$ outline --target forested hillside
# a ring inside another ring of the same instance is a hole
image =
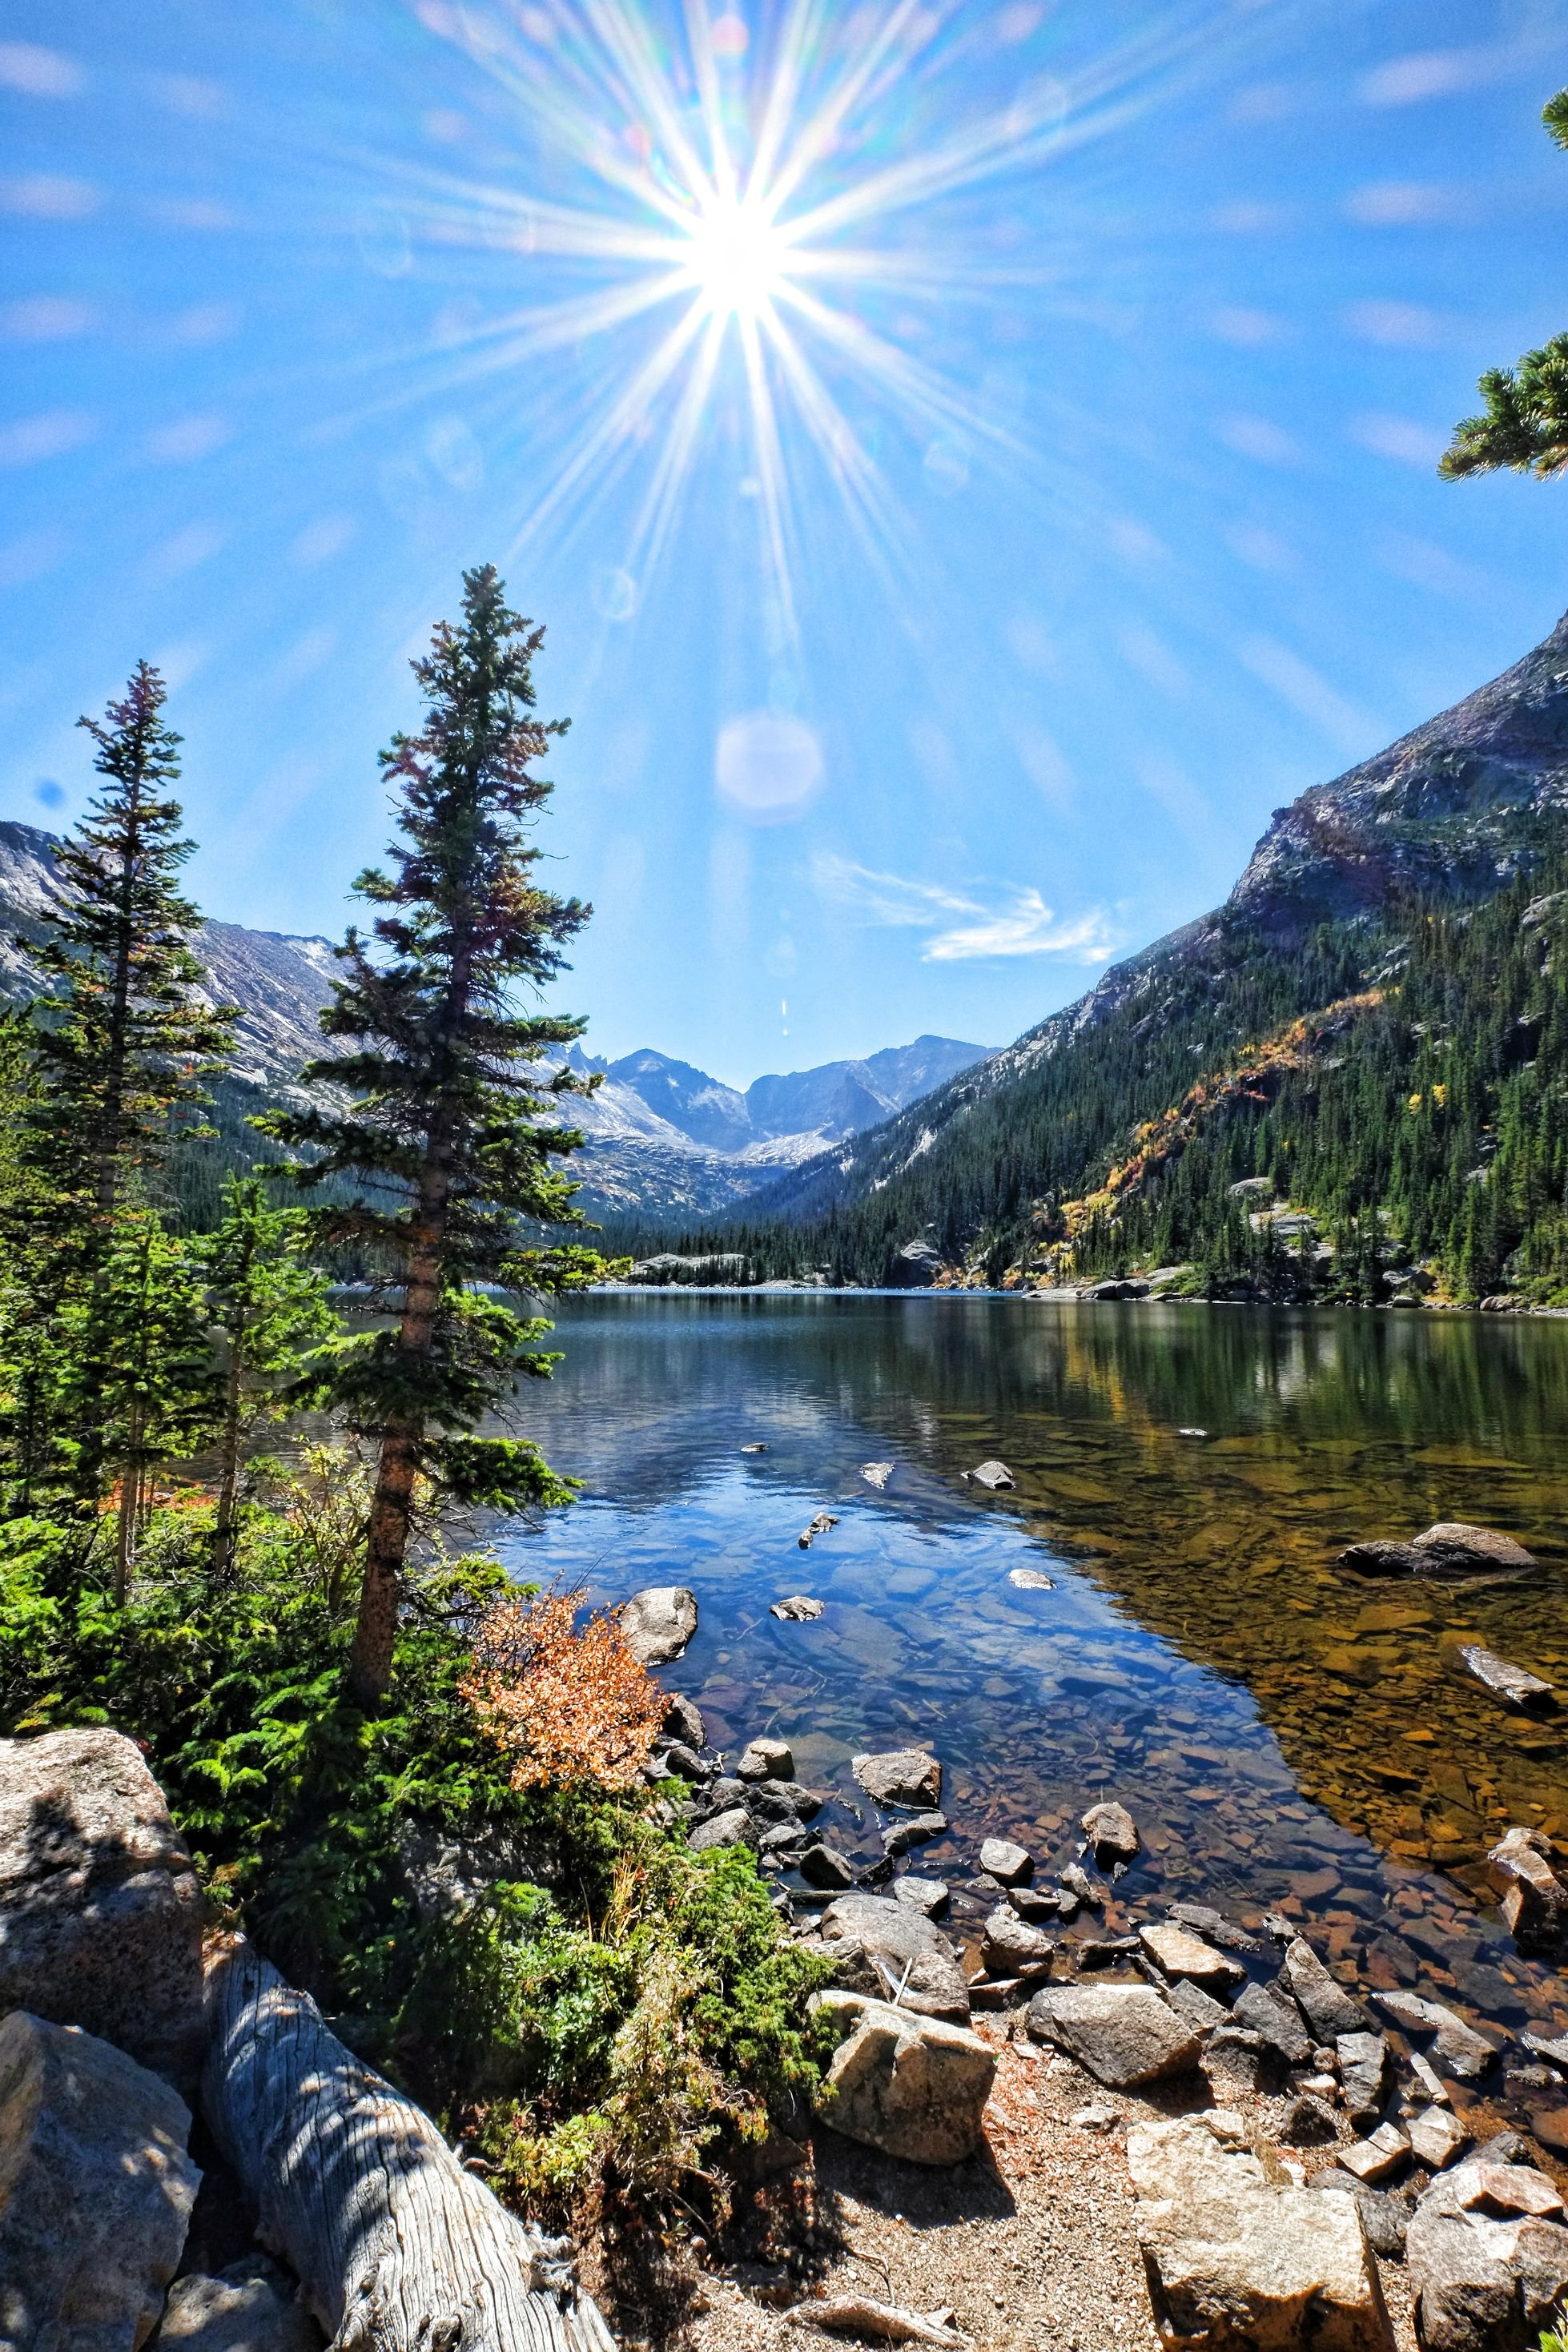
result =
[[[845,1148],[820,1156],[758,1197],[751,1218],[717,1234],[659,1237],[669,1248],[741,1253],[752,1277],[818,1272],[836,1281],[888,1282],[910,1240],[930,1244],[950,1280],[1050,1283],[1180,1266],[1180,1286],[1276,1296],[1478,1297],[1507,1289],[1552,1298],[1568,1285],[1568,1017],[1564,1012],[1563,889],[1568,881],[1568,622],[1502,677],[1379,755],[1278,814],[1226,906],[1108,973],[1093,992],[993,1059]]]

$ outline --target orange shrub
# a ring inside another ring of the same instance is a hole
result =
[[[609,1789],[629,1788],[650,1753],[668,1705],[667,1695],[631,1654],[615,1612],[595,1612],[577,1630],[578,1593],[556,1593],[498,1601],[485,1614],[476,1634],[472,1664],[459,1687],[488,1735],[512,1762],[511,1783],[517,1788],[590,1781]]]

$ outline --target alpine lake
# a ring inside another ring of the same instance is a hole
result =
[[[559,1312],[560,1367],[521,1398],[523,1425],[583,1490],[575,1507],[498,1530],[510,1571],[614,1604],[645,1585],[689,1585],[700,1606],[697,1636],[660,1679],[698,1701],[713,1746],[732,1751],[757,1735],[787,1739],[801,1780],[828,1799],[815,1827],[860,1868],[881,1861],[880,1819],[852,1780],[853,1754],[921,1743],[941,1759],[950,1832],[897,1866],[950,1881],[954,1933],[973,1944],[997,1892],[975,1874],[982,1838],[1005,1834],[1032,1850],[1040,1883],[1079,1851],[1079,1816],[1098,1799],[1120,1798],[1142,1830],[1142,1855],[1071,1936],[1113,1934],[1181,1899],[1209,1903],[1245,1927],[1275,1911],[1304,1927],[1341,1976],[1367,1989],[1414,1988],[1503,2035],[1568,2032],[1568,1978],[1515,1950],[1486,1884],[1486,1850],[1515,1822],[1568,1843],[1568,1713],[1521,1714],[1473,1681],[1457,1653],[1476,1641],[1568,1691],[1568,1319],[918,1296],[660,1293],[593,1295]],[[1367,1580],[1335,1564],[1345,1545],[1457,1518],[1510,1533],[1537,1557],[1535,1572],[1465,1580]],[[1487,2105],[1568,2150],[1568,2086],[1539,2066],[1489,2082]],[[826,1604],[814,1622],[779,1622],[769,1604],[802,1593]],[[998,1456],[1017,1486],[991,1494],[962,1475]],[[802,1550],[799,1534],[822,1511],[837,1522]],[[892,1464],[880,1488],[862,1475],[866,1464]]]

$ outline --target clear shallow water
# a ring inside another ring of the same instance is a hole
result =
[[[839,1797],[823,1822],[830,1840],[868,1863],[880,1852],[877,1822],[851,1783],[851,1754],[921,1738],[942,1759],[952,1836],[916,1856],[962,1885],[984,1834],[1015,1834],[1046,1864],[1068,1858],[1078,1815],[1097,1794],[1119,1795],[1141,1823],[1147,1850],[1119,1895],[1217,1900],[1235,1916],[1280,1906],[1319,1927],[1321,1943],[1371,1984],[1416,1983],[1494,2022],[1568,2030],[1568,1990],[1557,1972],[1516,1956],[1484,1889],[1484,1849],[1513,1820],[1568,1839],[1568,1741],[1563,1721],[1521,1718],[1468,1681],[1453,1652],[1476,1638],[1568,1688],[1568,1322],[921,1297],[608,1296],[576,1303],[558,1318],[564,1363],[522,1402],[552,1465],[584,1481],[583,1500],[536,1528],[501,1530],[502,1554],[520,1577],[582,1582],[595,1601],[619,1601],[647,1583],[689,1584],[701,1608],[698,1637],[661,1679],[696,1697],[719,1746],[769,1732],[790,1739],[800,1778]],[[1364,1583],[1332,1566],[1336,1550],[1364,1535],[1412,1536],[1436,1518],[1464,1518],[1516,1532],[1543,1562],[1523,1584]],[[994,1454],[1014,1468],[1018,1492],[990,1497],[959,1475]],[[816,1622],[780,1624],[767,1604],[796,1591],[827,1603]],[[796,1535],[823,1508],[840,1523],[803,1553]],[[897,1465],[882,1493],[858,1475],[873,1459]],[[1013,1587],[1020,1566],[1052,1576],[1051,1591]]]

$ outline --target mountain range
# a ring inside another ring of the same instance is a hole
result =
[[[612,1062],[572,1049],[573,1066],[601,1082],[569,1112],[589,1139],[577,1166],[590,1213],[707,1215],[726,1210],[800,1161],[880,1120],[986,1055],[980,1045],[925,1034],[908,1045],[790,1074],[762,1076],[742,1092],[658,1051],[644,1048]],[[335,961],[331,943],[319,937],[277,933],[209,919],[193,942],[213,1000],[238,1007],[232,1078],[269,1098],[292,1090],[301,1064],[324,1051],[317,1016],[329,999]],[[38,977],[26,950],[37,939],[58,898],[55,835],[24,823],[0,821],[0,992],[12,996],[31,992]]]
[[[748,1228],[773,1227],[756,1270],[774,1274],[826,1268],[838,1279],[896,1280],[900,1255],[913,1242],[957,1279],[1026,1281],[1121,1268],[1165,1250],[1196,1250],[1215,1268],[1257,1266],[1259,1231],[1289,1208],[1315,1218],[1326,1257],[1331,1223],[1384,1225],[1461,1290],[1488,1280],[1558,1280],[1554,1222],[1568,1217],[1568,618],[1506,673],[1375,755],[1277,812],[1226,904],[1108,971],[1086,995],[900,1112],[795,1168],[746,1204]],[[1239,1188],[1284,1206],[1237,1208]],[[1568,1296],[1568,1222],[1564,1222],[1560,1279]],[[1310,1165],[1321,1197],[1304,1199]]]

